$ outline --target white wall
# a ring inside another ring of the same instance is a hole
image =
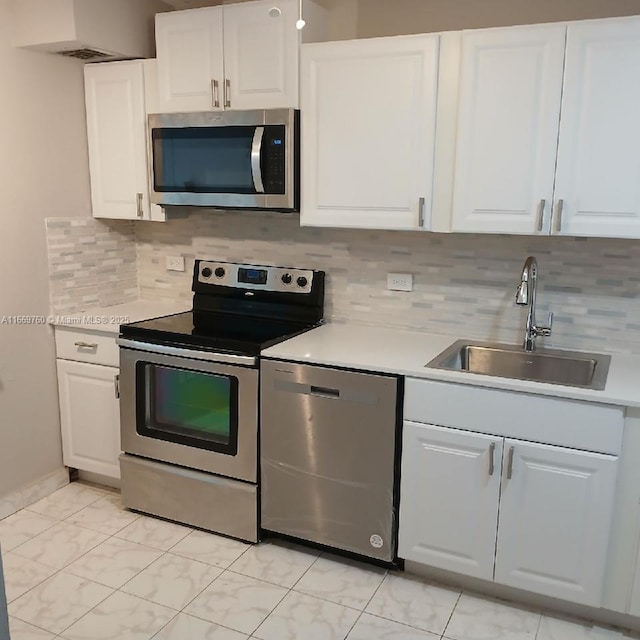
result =
[[[10,0],[0,0],[0,392],[0,498],[60,468],[62,464],[53,337],[48,326],[9,325],[1,323],[3,316],[36,314],[46,316],[48,312],[48,276],[44,218],[54,216],[90,215],[90,205],[82,63],[64,57],[13,48],[11,37],[12,16]]]
[[[520,24],[586,19],[640,14],[640,0],[362,0],[358,0],[358,38],[430,32],[515,25]]]

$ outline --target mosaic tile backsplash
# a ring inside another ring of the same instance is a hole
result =
[[[50,307],[53,314],[71,314],[93,307],[114,305],[138,299],[135,228],[132,222],[115,220],[106,222],[89,218],[75,218],[47,218],[46,222],[50,281]]]
[[[316,268],[327,271],[326,317],[332,321],[364,323],[465,337],[512,342],[521,340],[527,311],[513,303],[525,257],[535,255],[539,262],[538,297],[538,320],[545,323],[548,311],[554,311],[553,336],[544,342],[549,346],[640,353],[640,242],[631,240],[534,237],[301,228],[295,214],[201,211],[165,224],[136,223],[139,286],[142,298],[189,299],[193,259],[202,258]],[[414,291],[409,293],[386,290],[387,272],[406,272],[414,274]],[[165,255],[184,255],[187,267],[185,274],[165,271]]]
[[[521,342],[526,310],[514,305],[515,292],[526,256],[536,255],[539,265],[538,294],[538,321],[545,324],[548,311],[554,311],[553,335],[539,343],[555,347],[640,354],[640,242],[632,240],[509,236],[301,228],[296,214],[201,210],[167,223],[107,223],[89,220],[84,228],[65,227],[62,220],[49,233],[51,258],[65,250],[67,262],[52,264],[63,277],[52,282],[56,301],[81,308],[85,301],[74,302],[87,284],[85,296],[124,302],[138,290],[141,298],[190,301],[193,260],[201,258],[315,268],[327,271],[326,318],[335,322],[350,322],[509,342]],[[388,272],[406,272],[414,274],[414,289],[411,293],[386,291],[386,277]],[[165,256],[184,255],[187,270],[183,273],[165,271]],[[132,249],[137,246],[137,290]],[[106,280],[102,271],[106,262],[111,270]],[[99,293],[88,293],[99,279]]]

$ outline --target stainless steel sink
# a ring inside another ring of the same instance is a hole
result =
[[[605,388],[611,358],[608,355],[548,349],[539,349],[534,352],[527,352],[518,346],[464,340],[460,339],[424,366],[439,369],[455,370],[500,377],[534,381],[600,390]]]

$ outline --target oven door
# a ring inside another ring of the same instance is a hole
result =
[[[122,450],[127,453],[251,482],[257,482],[257,445],[258,369],[120,347],[120,401]]]

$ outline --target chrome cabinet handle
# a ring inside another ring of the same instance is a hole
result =
[[[546,200],[542,198],[539,202],[537,210],[537,232],[541,232],[543,228],[544,213],[546,204]]]
[[[494,474],[494,460],[495,448],[496,446],[494,442],[492,442],[489,447],[489,476],[493,476]]]
[[[513,465],[514,451],[515,447],[511,446],[508,453],[507,474],[507,479],[512,479],[513,471]]]
[[[117,374],[114,377],[114,384],[115,398],[118,399],[120,398],[120,388],[119,386],[120,376],[121,375]]]
[[[562,229],[562,221],[564,201],[563,199],[558,199],[555,206],[554,218],[555,220],[555,233],[560,233]]]
[[[143,211],[142,204],[143,194],[141,193],[137,193],[136,195],[137,215],[140,219],[141,218],[143,217]]]
[[[419,200],[418,213],[418,227],[423,228],[424,226],[424,218],[425,202],[425,198],[420,196]]]
[[[229,79],[225,79],[224,88],[224,107],[226,108],[230,108],[231,106],[230,91],[230,81]]]
[[[219,83],[217,79],[212,79],[211,82],[212,104],[212,108],[220,108],[219,93]]]
[[[92,349],[97,349],[99,344],[95,343],[90,343],[82,341],[78,341],[73,344],[79,348]]]

